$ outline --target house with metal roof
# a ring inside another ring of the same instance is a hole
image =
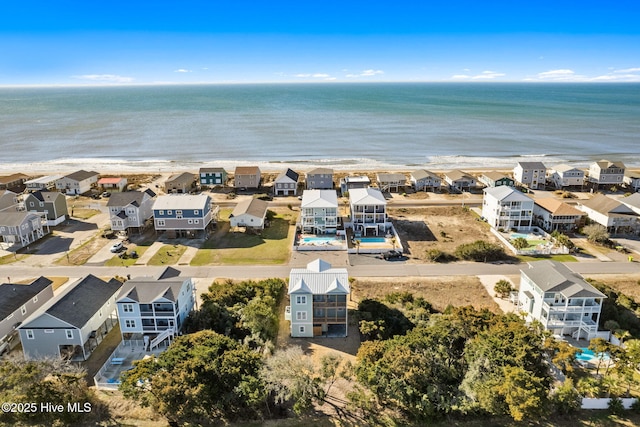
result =
[[[533,263],[529,263],[527,268],[522,269],[518,299],[518,310],[525,315],[527,321],[539,320],[544,327],[557,335],[569,335],[576,339],[585,339],[589,340],[596,337],[602,307],[605,295],[583,279],[580,275],[572,271],[562,263],[548,260],[544,260]]]
[[[370,233],[376,236],[381,232],[384,234],[389,226],[386,210],[387,201],[379,190],[374,188],[357,188],[349,191],[350,217],[351,226],[356,234],[360,233],[364,236]]]
[[[207,194],[193,195],[183,195],[166,195],[160,196],[154,201],[153,208],[154,226],[156,231],[166,233],[169,238],[181,237],[194,238],[199,236],[206,237],[210,224],[216,224],[219,210],[219,206],[212,206],[211,198]]]
[[[52,283],[50,279],[44,277],[40,277],[28,284],[22,284],[6,283],[0,284],[0,355],[6,350],[14,347],[20,341],[17,339],[17,328],[32,314],[47,302],[54,297]]]
[[[564,232],[572,232],[583,226],[587,215],[578,209],[560,200],[553,198],[542,198],[535,200],[533,209],[534,219],[534,224],[549,232],[557,231]]]
[[[18,328],[23,349],[25,359],[30,360],[50,357],[81,361],[86,360],[113,327],[117,324],[115,299],[122,285],[120,281],[112,279],[105,281],[92,275],[88,275],[74,284],[62,294],[43,306],[27,319]]]
[[[290,300],[290,305],[286,307],[285,319],[290,321],[290,332],[292,337],[305,337],[322,336],[345,337],[348,333],[347,299],[350,292],[348,272],[345,268],[333,268],[329,262],[317,259],[307,264],[306,268],[293,268],[290,272],[288,293]]]
[[[147,221],[153,217],[153,205],[156,198],[156,194],[152,190],[148,189],[144,191],[134,191],[115,193],[110,197],[107,206],[110,215],[111,229],[115,231],[125,231],[129,233],[134,231],[139,232],[144,228]]]
[[[293,196],[297,195],[297,191],[299,176],[299,174],[291,169],[287,169],[278,175],[275,180],[273,186],[275,196]]]
[[[170,340],[181,331],[185,321],[195,304],[195,287],[191,278],[180,276],[180,271],[168,266],[158,277],[135,277],[125,283],[119,293],[116,302],[119,322],[123,339],[140,339],[144,336],[148,336],[150,345],[153,341],[154,346],[165,340]]]
[[[534,201],[523,193],[509,186],[499,186],[497,187],[488,187],[484,189],[484,193],[482,211],[482,215],[486,220],[489,225],[496,229],[509,230],[513,229],[518,230],[527,230],[531,228],[533,223],[533,215]]]
[[[633,209],[617,200],[602,194],[597,194],[589,200],[579,201],[578,208],[587,214],[590,220],[605,227],[609,233],[616,234],[634,232],[640,228],[639,215]]]
[[[57,190],[69,195],[80,195],[89,192],[96,184],[99,178],[98,172],[80,170],[62,177],[55,182],[56,188]]]
[[[63,175],[48,175],[26,181],[24,183],[26,187],[27,191],[36,191],[40,190],[44,191],[56,189],[56,181],[64,177]]]
[[[432,172],[422,169],[414,171],[410,173],[410,181],[415,191],[433,191],[435,192],[439,190],[441,186],[442,180],[438,175]]]
[[[321,234],[335,234],[337,229],[338,221],[338,207],[337,194],[335,190],[303,190],[301,206],[300,227],[304,233]]]

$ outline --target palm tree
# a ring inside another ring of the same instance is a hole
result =
[[[396,248],[397,241],[395,237],[392,237],[390,241],[393,247],[393,250],[397,249]]]
[[[357,251],[357,254],[359,254],[359,249],[361,242],[360,240],[354,240],[354,242],[353,242],[356,247]]]

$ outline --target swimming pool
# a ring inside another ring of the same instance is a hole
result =
[[[333,237],[304,237],[301,242],[301,243],[308,244],[330,244],[341,245],[343,244],[343,240],[339,238]]]
[[[529,234],[517,233],[513,233],[510,235],[511,239],[515,239],[520,238],[528,239],[530,236]]]
[[[360,237],[362,238],[357,238],[357,240],[360,240],[361,244],[364,243],[364,244],[369,243],[384,243],[386,242],[386,238],[382,237]]]
[[[576,355],[576,359],[579,361],[591,362],[595,362],[599,359],[603,361],[608,361],[610,356],[606,353],[600,353],[596,354],[591,350],[587,348],[578,348],[579,352]]]

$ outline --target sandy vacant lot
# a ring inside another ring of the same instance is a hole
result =
[[[459,245],[481,240],[498,243],[497,239],[490,233],[488,225],[480,220],[470,210],[460,207],[453,207],[443,206],[439,207],[389,209],[389,215],[399,234],[401,240],[405,246],[411,259],[421,262],[426,261],[425,252],[430,249],[435,249],[452,254]]]

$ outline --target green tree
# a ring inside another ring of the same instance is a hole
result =
[[[611,346],[609,342],[602,338],[595,338],[590,341],[588,348],[594,352],[597,358],[598,362],[597,364],[596,375],[599,375],[599,370],[604,359],[604,354],[611,350]]]
[[[584,227],[582,231],[587,237],[588,241],[595,243],[604,244],[609,240],[610,236],[605,227],[601,225],[597,224],[592,224]]]
[[[497,282],[496,282],[494,286],[494,290],[500,297],[501,298],[505,298],[509,296],[510,294],[514,289],[512,285],[508,280],[502,279]]]
[[[548,385],[544,378],[538,376],[522,367],[516,366],[504,366],[504,380],[496,389],[504,398],[507,405],[509,414],[516,421],[522,421],[526,419],[538,419],[542,417],[547,413],[548,399]]]
[[[457,247],[455,251],[455,256],[461,259],[479,262],[483,262],[501,260],[506,258],[506,255],[502,247],[499,245],[480,240],[479,240],[472,243],[464,244]]]
[[[139,402],[144,406],[150,406],[171,422],[183,423],[187,422],[200,423],[205,421],[233,419],[240,416],[247,417],[258,412],[258,407],[265,402],[264,387],[258,375],[263,363],[259,355],[248,348],[227,337],[211,331],[202,331],[192,334],[178,337],[167,350],[155,358],[144,359],[136,362],[135,367],[122,375],[120,389],[125,397]]]
[[[567,414],[576,412],[581,409],[582,402],[582,398],[574,386],[573,380],[571,378],[567,378],[562,385],[560,385],[552,396],[552,401],[556,412],[563,414]]]
[[[521,250],[529,247],[529,244],[526,238],[522,237],[518,237],[514,239],[513,239],[511,243],[517,249]]]

